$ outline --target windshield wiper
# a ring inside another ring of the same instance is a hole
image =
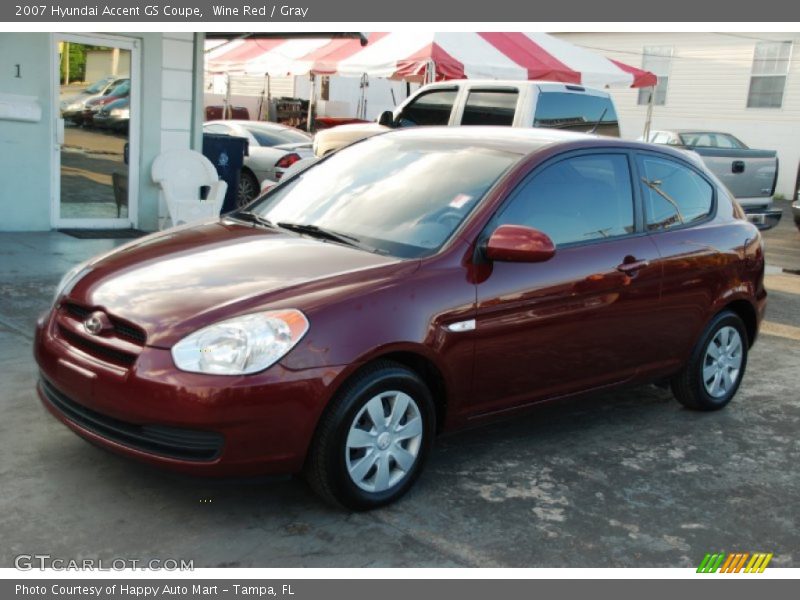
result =
[[[591,134],[595,134],[597,130],[606,114],[608,110],[607,106],[602,112],[599,118],[595,123],[593,127],[585,133]]]
[[[311,224],[303,224],[287,222],[278,222],[277,226],[297,233],[306,234],[315,237],[327,239],[345,244],[350,246],[361,247],[361,241],[356,237],[340,233]]]
[[[230,216],[237,219],[244,221],[262,225],[271,228],[275,228],[275,225],[269,220],[257,214],[250,211],[239,211]]]

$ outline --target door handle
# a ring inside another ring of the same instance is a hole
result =
[[[744,161],[738,160],[732,162],[732,167],[731,169],[733,174],[742,173],[745,171],[745,165]]]
[[[621,264],[617,266],[617,270],[628,275],[632,275],[641,269],[649,265],[649,260],[638,260],[632,257],[627,257]]]

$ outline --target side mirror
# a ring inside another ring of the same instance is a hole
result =
[[[378,124],[387,127],[393,128],[395,124],[394,120],[394,116],[392,112],[387,110],[382,112],[378,118]]]
[[[485,256],[493,261],[516,262],[544,262],[552,258],[556,252],[555,244],[549,236],[542,232],[533,228],[516,225],[500,225],[491,235],[485,247]]]

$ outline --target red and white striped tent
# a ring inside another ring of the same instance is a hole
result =
[[[245,39],[223,44],[206,51],[206,70],[213,73],[239,73],[277,76],[315,74],[322,75],[369,76],[425,82],[464,78],[529,80],[543,80],[582,84],[593,87],[648,87],[656,84],[656,76],[651,73],[607,58],[544,33],[502,32],[398,32],[394,33],[370,33],[368,45],[362,47],[358,39]]]

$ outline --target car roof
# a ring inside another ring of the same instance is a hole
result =
[[[654,131],[659,131],[675,133],[680,134],[706,134],[729,135],[733,135],[724,131],[714,130],[690,129],[679,128],[681,129],[659,129]]]
[[[437,126],[427,126],[392,130],[369,138],[365,141],[378,138],[399,138],[415,140],[424,143],[448,142],[496,149],[524,155],[530,154],[549,147],[568,146],[572,149],[615,148],[653,152],[677,158],[702,168],[702,162],[696,154],[679,148],[592,134],[545,128],[516,128],[504,126],[465,126],[459,127]]]
[[[428,126],[396,129],[379,136],[399,137],[427,142],[445,141],[499,148],[522,154],[526,154],[546,146],[583,141],[589,143],[597,139],[619,141],[614,138],[604,138],[591,134],[543,128],[516,128],[504,126],[471,126],[465,127]]]
[[[282,130],[293,130],[300,131],[293,127],[288,126],[268,121],[260,121],[241,119],[215,119],[217,120],[206,121],[205,124],[223,124],[243,127],[244,126],[248,126],[265,129]]]
[[[598,88],[576,83],[536,80],[485,79],[454,79],[427,84],[422,87],[428,89],[458,86],[481,87],[515,87],[519,88],[530,87],[543,87],[550,90],[557,89],[569,92],[589,92],[609,96],[608,91]]]

